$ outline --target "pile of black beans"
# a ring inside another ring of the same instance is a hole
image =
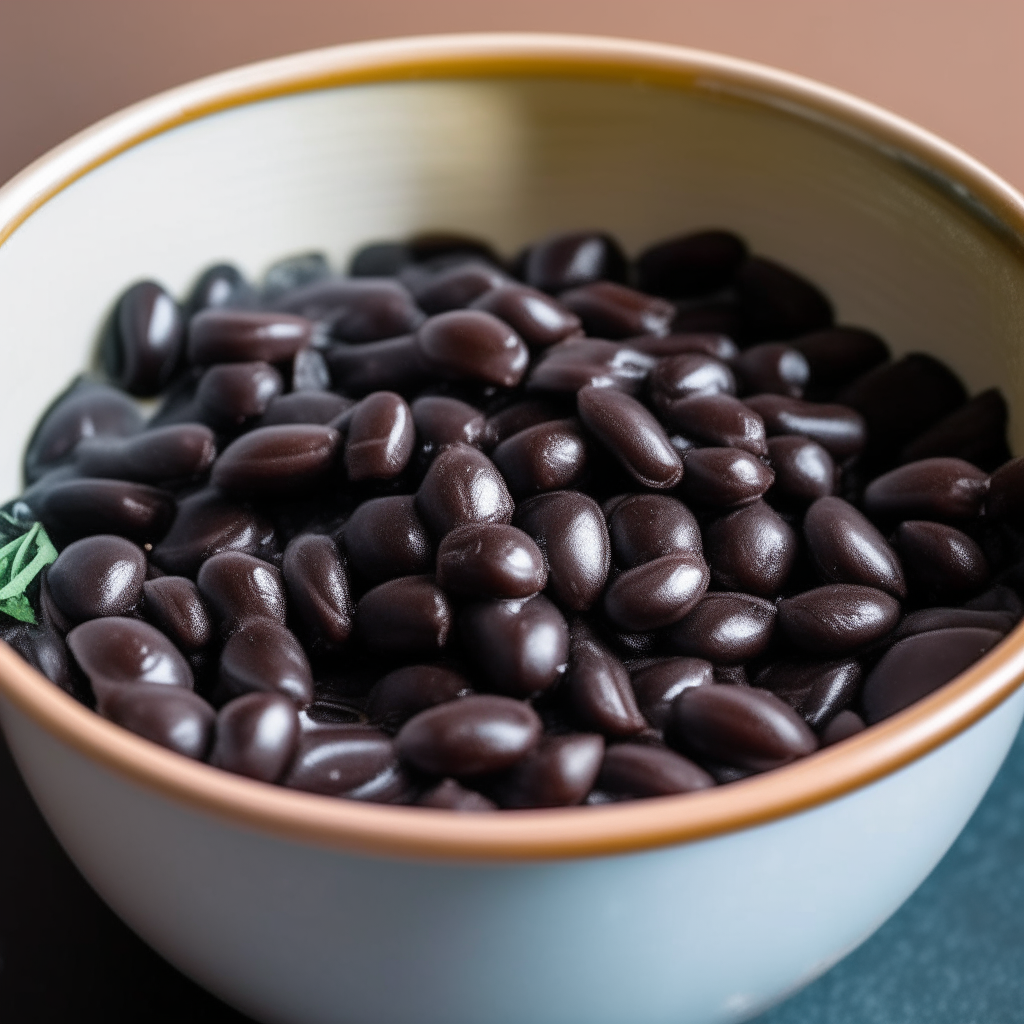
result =
[[[708,230],[655,244],[631,261],[609,234],[585,231],[546,237],[507,263],[481,240],[438,234],[364,246],[341,277],[316,253],[278,262],[257,289],[229,264],[208,268],[182,303],[149,280],[120,295],[100,342],[104,381],[80,378],[47,410],[28,444],[19,514],[40,519],[60,552],[41,585],[39,625],[8,624],[2,635],[33,664],[104,717],[181,754],[269,783],[351,799],[467,810],[592,804],[694,791],[779,767],[859,732],[941,686],[1002,640],[1024,612],[1024,459],[1009,460],[1004,398],[994,389],[970,398],[958,377],[927,353],[892,359],[885,341],[866,329],[835,325],[831,301],[807,279],[750,252],[735,233]],[[136,399],[158,399],[147,420]]]

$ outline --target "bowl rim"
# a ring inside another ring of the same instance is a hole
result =
[[[125,779],[187,806],[259,832],[329,848],[403,858],[509,862],[573,858],[634,852],[722,835],[801,813],[882,779],[953,739],[1008,699],[1024,683],[1024,625],[951,683],[862,734],[786,767],[709,791],[602,806],[463,815],[422,808],[375,805],[282,789],[193,762],[122,729],[72,699],[0,641],[0,696],[50,736]],[[712,53],[662,44],[592,36],[522,33],[474,34],[400,38],[336,46],[248,65],[188,83],[116,112],[48,152],[0,188],[0,246],[39,208],[79,178],[145,140],[213,113],[293,93],[388,81],[532,76],[637,81],[679,89],[714,91],[786,110],[910,162],[1024,252],[1024,198],[988,168],[937,136],[877,106],[817,82],[762,65]]]

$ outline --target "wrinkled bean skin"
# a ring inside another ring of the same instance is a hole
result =
[[[907,586],[900,558],[873,524],[859,511],[843,499],[829,496],[812,503],[805,516],[803,530],[808,549],[819,573],[828,581],[839,583],[852,583],[879,588],[900,599],[907,596]]]
[[[682,554],[699,557],[701,553],[701,537],[699,525],[690,510],[678,500],[666,495],[638,494],[625,496],[616,503],[609,516],[610,539],[616,562],[621,568],[628,569],[665,555]]]
[[[526,384],[527,390],[569,393],[575,394],[585,386],[612,388],[633,394],[639,392],[656,362],[654,358],[631,348],[627,345],[597,339],[571,337],[547,350],[542,358],[531,368]]]
[[[580,418],[588,429],[639,483],[655,489],[667,489],[675,486],[682,477],[683,467],[679,455],[673,448],[663,428],[645,406],[633,398],[612,388],[596,388],[588,385],[577,392],[577,408]]]
[[[641,335],[668,335],[676,310],[671,303],[610,281],[601,281],[582,286],[559,294],[559,303],[579,318],[586,333],[594,337],[618,340]]]
[[[283,489],[305,487],[325,477],[331,470],[336,458],[340,439],[337,430],[317,424],[292,424],[259,427],[235,439],[221,453],[214,464],[210,482],[228,495],[249,496],[278,493]]]
[[[438,548],[436,575],[438,585],[448,593],[474,598],[526,598],[542,591],[547,583],[547,572],[541,551],[529,535],[514,526],[498,523],[477,523],[458,527],[447,534]]]
[[[1007,462],[992,474],[986,504],[986,512],[993,520],[1006,521],[1013,525],[1020,525],[1024,520],[1024,456]]]
[[[437,786],[423,794],[417,802],[418,806],[462,812],[481,812],[494,811],[498,809],[496,804],[481,794],[460,785],[456,780],[449,778],[441,781]]]
[[[735,395],[737,389],[736,380],[732,371],[725,363],[708,355],[697,352],[691,352],[660,358],[649,376],[649,385],[655,402],[683,398],[693,394],[713,394],[718,393]],[[630,344],[634,344],[640,339],[633,339]]]
[[[323,351],[334,387],[350,395],[361,396],[380,390],[392,390],[407,394],[421,386],[431,375],[425,364],[416,336],[412,334],[366,344],[333,344]]]
[[[847,709],[839,712],[820,733],[820,740],[822,748],[834,745],[865,730],[866,725],[862,718],[854,712]]]
[[[785,340],[831,326],[833,321],[833,311],[829,300],[806,279],[770,260],[754,257],[747,259],[737,272],[735,281],[745,333],[752,339],[765,340]]]
[[[865,720],[870,726],[901,710],[942,686],[971,665],[1000,641],[1004,635],[997,631],[975,628],[953,628],[932,631],[912,636],[897,643],[886,653],[867,677],[861,699]]]
[[[747,248],[742,239],[728,231],[709,230],[672,238],[649,247],[638,256],[636,262],[638,285],[643,291],[671,298],[684,298],[711,294],[729,285],[747,256]]]
[[[683,459],[684,471],[680,492],[687,501],[715,508],[726,509],[746,504],[763,496],[774,482],[774,472],[748,452],[735,448],[720,448],[711,447],[690,450]]]
[[[216,429],[237,429],[263,415],[271,401],[282,393],[284,388],[281,376],[269,363],[257,361],[215,365],[209,368],[200,379],[195,396],[196,406],[200,419]]]
[[[541,423],[518,432],[496,446],[491,453],[491,457],[515,497],[520,498],[546,491],[572,488],[583,481],[588,463],[588,446],[579,422],[574,419],[562,419]]]
[[[388,736],[379,730],[359,725],[339,725],[299,736],[295,755],[282,781],[286,787],[329,796],[353,796],[359,790],[389,770],[397,767],[394,745]]]
[[[506,697],[489,695],[471,695],[459,700],[438,705],[421,712],[405,723],[395,739],[395,748],[403,761],[429,774],[462,778],[469,778],[509,768],[529,754],[539,743],[542,731],[542,722],[530,705]]]
[[[482,439],[485,426],[485,418],[482,412],[468,404],[453,398],[438,396],[424,396],[415,400],[410,406],[416,433],[422,442],[438,448],[449,443],[461,442],[476,446]]]
[[[118,479],[153,484],[184,481],[200,476],[212,466],[217,454],[214,434],[208,427],[198,424],[180,424],[152,429],[128,438],[84,438],[75,449],[75,462],[78,473],[85,477]]]
[[[287,697],[299,707],[307,706],[313,700],[313,685],[312,672],[304,650],[296,637],[282,623],[270,618],[261,617],[247,619],[228,639],[221,654],[219,670],[220,691],[229,699],[251,692],[277,692]]]
[[[857,327],[837,326],[822,331],[814,332],[794,339],[788,343],[803,355],[810,369],[810,386],[814,392],[830,395],[838,388],[889,360],[889,349],[885,342],[872,332]]]
[[[457,526],[475,522],[510,522],[515,507],[504,480],[492,461],[469,445],[455,444],[445,449],[434,459],[416,494],[416,509],[430,530],[438,537],[442,537]]]
[[[601,767],[605,749],[603,737],[591,734],[574,734],[570,735],[544,737],[538,746],[490,785],[489,791],[497,798],[500,807],[517,809],[579,805],[593,787]]]
[[[380,391],[366,396],[353,410],[345,441],[344,460],[349,480],[392,479],[403,471],[413,453],[415,432],[411,410],[403,398],[394,392]]]
[[[145,616],[171,639],[184,654],[193,655],[202,651],[213,641],[213,629],[208,612],[196,585],[189,579],[177,576],[162,576],[155,579],[146,580],[142,585]]]
[[[347,576],[335,543],[328,535],[300,534],[290,541],[284,552],[282,572],[290,608],[297,623],[297,627],[311,648],[318,651],[334,652],[344,645],[352,629],[352,607]]]
[[[746,393],[760,394],[769,393],[800,399],[810,378],[810,368],[804,356],[793,346],[779,342],[756,345],[742,352],[733,362],[733,367]]]
[[[625,282],[627,271],[627,260],[617,242],[609,235],[597,232],[581,231],[554,235],[533,245],[527,253],[524,268],[524,278],[527,284],[544,292],[559,293],[572,288],[603,280]]]
[[[712,684],[713,678],[711,662],[699,658],[680,657],[663,659],[632,674],[632,683],[637,705],[648,723],[655,729],[663,729],[668,719],[669,711],[674,700],[688,687]]]
[[[146,572],[146,556],[138,546],[121,537],[107,534],[96,534],[67,545],[48,570],[47,579],[50,595],[63,615],[72,623],[110,616],[129,616],[136,610],[141,600]]]
[[[125,481],[94,478],[80,478],[58,483],[44,491],[38,503],[38,515],[48,531],[65,542],[97,533],[114,533],[143,544],[158,541],[166,534],[175,516],[176,503],[172,495],[152,486]]]
[[[757,501],[710,523],[704,533],[704,553],[717,589],[742,591],[769,598],[782,589],[791,571],[798,549],[798,539],[792,528],[772,509],[761,501]]]
[[[862,669],[856,660],[849,659],[841,661],[813,662],[776,662],[758,675],[755,681],[756,686],[772,691],[794,709],[814,731],[819,732],[856,697],[862,678]]]
[[[555,606],[541,594],[525,600],[479,602],[466,607],[459,617],[459,631],[464,647],[491,689],[514,697],[525,697],[548,688],[563,675],[568,661],[569,637],[566,622]]]
[[[706,660],[717,665],[741,664],[757,657],[766,650],[772,638],[776,620],[776,607],[774,603],[750,594],[715,591],[707,593],[686,616],[667,631],[665,639],[668,648],[676,653]]]
[[[580,318],[542,292],[526,286],[511,284],[502,284],[482,294],[470,304],[470,308],[488,313],[505,322],[531,347],[546,347],[582,330]]]
[[[253,288],[236,267],[230,264],[217,264],[210,267],[199,276],[184,304],[183,312],[186,323],[198,312],[208,309],[243,309],[254,308],[258,303],[258,296]]]
[[[414,496],[408,495],[396,495],[372,499],[359,505],[345,525],[343,534],[346,551],[351,564],[364,579],[374,584],[398,577],[419,575],[429,571],[433,566],[433,546],[425,526],[416,512]]]
[[[604,609],[609,619],[619,628],[629,631],[641,632],[662,628],[680,620],[691,610],[704,594],[709,584],[710,574],[708,567],[699,555],[687,554],[669,554],[630,569],[613,579],[605,592]]]
[[[781,435],[767,438],[768,458],[775,475],[772,494],[800,504],[805,504],[835,493],[838,475],[834,460],[827,450],[815,441],[795,435]]]
[[[767,452],[765,425],[756,411],[732,396],[723,394],[696,394],[666,403],[661,409],[662,418],[668,427],[679,431],[685,436],[712,446],[740,448],[756,456],[764,456]]]
[[[205,561],[199,570],[196,582],[200,593],[225,635],[234,631],[249,619],[258,617],[272,620],[283,626],[286,620],[287,608],[285,588],[281,572],[274,566],[254,556],[238,551],[226,551],[214,555]]]
[[[778,628],[794,647],[819,655],[844,654],[866,646],[889,633],[899,621],[900,605],[892,596],[875,588],[843,583],[822,586],[782,600],[778,604]]]
[[[869,516],[887,520],[922,519],[945,521],[960,521],[975,519],[983,509],[989,486],[987,474],[963,460],[950,458],[933,458],[907,464],[876,478],[865,489],[863,502],[865,511]]]
[[[196,693],[184,689],[149,683],[137,683],[130,686],[119,686],[110,690],[99,703],[98,710],[106,718],[136,734],[184,756],[203,761],[210,747],[215,717],[215,710]]]
[[[122,295],[106,328],[100,344],[105,369],[111,380],[131,394],[143,397],[157,395],[170,380],[181,360],[184,328],[181,312],[176,302],[158,283],[143,280],[133,285]]]
[[[628,672],[618,658],[594,637],[586,627],[579,626],[573,629],[570,640],[570,658],[564,684],[575,718],[586,729],[611,737],[626,737],[642,731],[648,724],[638,708]]]
[[[953,600],[962,599],[980,591],[990,579],[990,569],[983,550],[971,537],[959,530],[943,524],[909,519],[900,524],[894,535],[894,543],[905,566],[913,588],[933,600]]]
[[[1006,434],[1008,415],[1006,402],[998,390],[993,388],[983,392],[942,419],[903,448],[900,461],[904,463],[935,457],[950,457],[959,458],[986,469],[992,469],[1006,462],[1010,457]]]
[[[433,315],[466,307],[483,294],[508,283],[507,275],[488,263],[471,261],[446,268],[412,289],[418,305],[427,313]]]
[[[506,323],[487,313],[473,310],[464,310],[440,314],[427,320],[416,334],[417,345],[426,365],[441,376],[453,379],[469,379],[504,387],[515,387],[528,369],[529,352],[521,338]]]
[[[406,721],[427,708],[454,700],[471,692],[468,683],[463,676],[447,668],[430,665],[410,665],[391,671],[375,683],[367,698],[366,715],[370,722],[390,732],[396,732]]]
[[[569,610],[578,612],[587,610],[598,600],[607,579],[610,567],[610,544],[608,530],[600,507],[589,496],[573,491],[558,491],[540,495],[519,505],[516,516],[516,524],[534,539],[544,556],[548,572],[548,589],[552,597]]]
[[[538,424],[562,418],[562,410],[552,402],[537,398],[521,401],[507,407],[487,419],[482,440],[485,450],[490,450],[511,436]]]
[[[667,749],[632,743],[621,743],[610,747],[606,750],[597,782],[599,790],[620,798],[637,798],[663,796],[693,792],[713,787],[715,782],[712,776],[686,757]]]
[[[122,392],[107,386],[79,380],[58,397],[39,421],[27,445],[24,463],[24,474],[27,483],[32,484],[50,469],[68,460],[81,440],[96,437],[126,437],[137,433],[143,429],[143,419],[135,403]]]
[[[354,401],[328,391],[294,391],[271,400],[259,423],[260,427],[294,424],[326,424],[354,406]]]
[[[792,708],[774,694],[761,689],[713,684],[685,689],[672,705],[665,737],[673,747],[730,766],[756,772],[770,770],[812,753],[818,748],[818,741],[813,732]]]
[[[181,500],[173,524],[161,542],[154,547],[151,556],[154,563],[167,573],[194,577],[204,560],[223,551],[232,550],[253,554],[270,555],[277,549],[273,524],[259,514],[250,510],[244,505],[226,500],[214,490],[204,490]]]
[[[228,771],[269,783],[278,782],[296,751],[300,733],[299,718],[294,703],[283,694],[254,692],[236,698],[222,707],[217,716],[214,744],[209,763]]]
[[[188,690],[193,689],[193,674],[185,658],[165,635],[147,623],[123,617],[107,617],[90,620],[77,626],[67,634],[66,642],[79,667],[88,678],[98,702],[102,703],[109,694],[122,687],[144,683],[178,687]]]
[[[446,645],[450,631],[452,618],[450,606],[444,592],[434,584],[430,576],[408,576],[390,580],[371,589],[356,603],[355,624],[365,644],[376,652],[398,656],[415,656],[436,654]]]
[[[840,462],[860,453],[868,438],[864,419],[855,410],[839,405],[807,402],[783,395],[759,394],[745,399],[746,404],[761,417],[769,435],[798,435],[817,442]]]
[[[221,363],[255,362],[278,363],[292,359],[298,352],[311,344],[313,324],[304,318],[281,313],[270,313],[239,310],[212,309],[197,313],[188,326],[187,358],[194,365],[211,365]]]
[[[371,343],[411,333],[424,321],[424,315],[417,307],[408,290],[395,280],[369,278],[358,281],[330,278],[313,283],[289,293],[278,303],[283,308],[307,318],[325,323],[331,336],[337,340],[356,344]]]

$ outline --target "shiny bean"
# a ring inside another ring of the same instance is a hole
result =
[[[1006,634],[1010,632],[1019,620],[1019,616],[1010,612],[997,610],[979,610],[968,608],[952,608],[936,607],[921,609],[906,615],[886,641],[889,646],[910,636],[930,631],[965,627],[991,630]]]
[[[788,704],[818,733],[856,697],[862,678],[862,669],[854,658],[840,661],[778,661],[769,666],[756,677],[755,684],[774,693]]]
[[[577,411],[584,424],[636,480],[645,486],[657,489],[667,489],[675,486],[684,474],[680,457],[673,448],[664,429],[647,409],[635,399],[615,389],[586,386],[577,393]]]
[[[731,338],[723,334],[687,332],[689,333],[673,333],[665,336],[649,335],[628,339],[628,347],[638,352],[661,359],[686,354],[696,354],[705,356],[721,363],[726,363],[736,358],[739,353],[739,348]]]
[[[485,241],[477,237],[455,232],[439,231],[419,232],[408,240],[407,247],[411,261],[422,263],[427,262],[433,264],[447,260],[461,261],[470,258],[482,259],[496,265],[500,264],[500,259],[491,246]]]
[[[737,389],[736,380],[731,369],[724,362],[698,351],[660,358],[650,374],[649,383],[655,402],[683,398],[693,394],[713,394],[718,393],[735,395]],[[631,345],[638,339],[632,339]]]
[[[301,708],[313,700],[313,680],[308,658],[297,638],[281,622],[265,617],[247,619],[228,639],[221,654],[219,669],[220,692],[229,700],[250,692],[270,692],[283,694]]]
[[[680,492],[687,501],[715,508],[725,509],[743,505],[762,497],[774,482],[774,472],[760,460],[742,449],[709,447],[689,450],[683,459],[684,471]]]
[[[387,389],[409,394],[432,375],[425,364],[415,335],[411,334],[381,341],[363,344],[333,344],[323,351],[334,387],[351,395],[360,396]]]
[[[484,812],[498,810],[497,805],[486,797],[459,784],[456,780],[449,778],[443,780],[434,787],[423,794],[417,802],[418,806],[462,812]]]
[[[485,418],[482,412],[471,405],[453,398],[441,396],[421,396],[411,403],[411,411],[416,433],[423,443],[438,448],[448,443],[463,442],[470,445],[476,445],[481,441],[485,426]]]
[[[1003,634],[993,630],[961,627],[937,630],[919,634],[900,641],[890,648],[867,677],[861,699],[865,719],[868,725],[874,724],[905,708],[944,685],[975,662],[1003,638]]]
[[[119,686],[110,690],[97,707],[101,715],[134,733],[184,756],[203,761],[210,747],[216,713],[212,707],[196,693],[183,689],[150,683],[137,683],[131,686]]]
[[[156,395],[165,387],[177,369],[182,357],[184,326],[182,314],[177,304],[164,288],[152,281],[143,281],[132,285],[119,299],[101,339],[100,348],[105,370],[112,381],[131,394],[144,397]]]
[[[672,703],[688,687],[712,684],[713,678],[711,662],[698,658],[678,657],[662,659],[633,673],[632,683],[637,705],[648,723],[656,729],[664,729]]]
[[[668,648],[677,653],[707,660],[717,665],[741,664],[759,656],[766,650],[772,638],[776,620],[776,607],[772,602],[750,594],[715,591],[707,593],[686,616],[667,631],[665,641]]]
[[[908,520],[900,524],[894,535],[894,543],[904,564],[912,586],[916,592],[936,601],[963,599],[980,591],[990,579],[990,568],[982,548],[971,537],[959,530],[943,524],[917,520]]]
[[[596,339],[571,337],[548,349],[530,371],[526,384],[528,390],[575,393],[585,386],[613,388],[630,393],[638,393],[656,362],[655,358],[635,350],[627,345]]]
[[[632,743],[619,743],[606,750],[597,782],[598,789],[619,798],[638,798],[664,796],[694,792],[713,787],[715,782],[712,776],[686,757],[667,749]]]
[[[812,504],[804,517],[803,530],[808,550],[820,575],[831,582],[860,584],[881,589],[900,599],[905,598],[907,593],[906,581],[900,559],[875,526],[851,504],[841,498],[828,496],[821,498]]]
[[[612,548],[617,564],[622,568],[631,568],[665,555],[678,554],[701,556],[701,537],[699,525],[690,510],[678,500],[667,495],[637,494],[623,496],[610,512],[608,521]]]
[[[518,432],[496,446],[491,453],[491,457],[515,497],[521,498],[545,491],[572,488],[583,480],[588,464],[588,445],[579,422],[574,419],[562,419],[541,423]]]
[[[525,600],[479,602],[466,607],[459,617],[459,631],[464,648],[491,690],[518,697],[526,697],[549,687],[564,674],[568,658],[569,638],[566,622],[555,606],[541,594]]]
[[[291,761],[297,747],[300,733],[298,713],[293,702],[281,693],[252,692],[236,698],[223,706],[217,715],[214,745],[210,757],[210,763],[225,770],[270,783],[278,781]]]
[[[200,379],[195,396],[199,417],[215,429],[237,429],[263,415],[270,401],[283,392],[283,382],[280,374],[269,363],[256,361],[216,365],[209,368]]]
[[[521,504],[517,510],[516,524],[535,540],[544,555],[548,571],[548,590],[554,598],[571,611],[585,611],[597,601],[604,587],[610,567],[610,543],[605,519],[598,505],[589,496],[573,491],[557,491],[540,495]]]
[[[338,650],[347,640],[352,628],[352,607],[347,576],[335,543],[329,536],[306,533],[294,537],[285,549],[282,570],[290,609],[299,630],[312,650],[331,652]]]
[[[4,630],[2,639],[27,662],[44,676],[67,693],[87,705],[91,703],[90,695],[85,690],[71,667],[71,657],[61,632],[46,618],[45,603],[41,600],[43,607],[43,623],[37,626],[19,623]],[[45,591],[45,581],[41,589]]]
[[[532,288],[515,284],[500,284],[483,293],[470,304],[470,308],[488,313],[505,322],[531,347],[547,347],[581,331],[580,318],[542,292]]]
[[[503,523],[474,523],[455,528],[446,535],[438,548],[436,575],[438,585],[451,594],[480,598],[526,598],[541,591],[547,583],[547,574],[542,553],[532,538],[520,529]]]
[[[817,442],[840,462],[860,453],[868,439],[864,418],[857,412],[843,405],[806,402],[799,399],[781,395],[759,394],[745,399],[746,404],[761,417],[769,435],[798,435]]]
[[[427,320],[415,335],[424,363],[437,374],[450,379],[469,379],[503,387],[513,387],[519,383],[528,368],[529,352],[521,338],[507,324],[490,314],[474,310],[464,310],[440,314]]]
[[[889,349],[885,342],[872,332],[857,327],[837,326],[801,336],[790,341],[789,345],[803,355],[810,369],[810,387],[816,393],[830,395],[838,388],[889,360]]]
[[[807,280],[787,268],[764,258],[753,257],[746,260],[736,274],[735,285],[745,332],[751,339],[768,340],[785,340],[831,326],[833,322],[833,309],[827,297]]]
[[[704,552],[717,589],[743,591],[769,598],[783,588],[792,568],[800,544],[792,527],[764,502],[757,501],[710,523],[704,531]]]
[[[676,311],[672,303],[610,281],[600,281],[562,292],[559,296],[559,303],[580,318],[586,334],[600,338],[619,340],[640,335],[668,335]]]
[[[563,417],[563,411],[553,403],[543,399],[527,399],[508,406],[487,419],[483,439],[483,447],[488,450],[517,433],[535,425]]]
[[[186,481],[204,474],[212,465],[217,454],[214,434],[208,427],[198,424],[179,424],[152,429],[128,438],[101,437],[85,438],[75,448],[75,460],[77,472],[86,477],[110,478],[155,484]]]
[[[988,469],[995,468],[1010,458],[1006,434],[1008,415],[1007,403],[997,388],[983,392],[946,416],[913,440],[902,449],[900,461],[906,463],[934,457],[955,457]]]
[[[424,710],[405,723],[395,739],[395,747],[401,759],[419,770],[435,775],[469,778],[509,768],[530,753],[540,742],[542,723],[534,710],[527,704],[507,697],[487,695],[472,695]]]
[[[213,630],[206,606],[195,584],[187,578],[178,576],[162,576],[155,579],[146,580],[142,585],[145,616],[164,633],[187,655],[197,654],[209,645],[213,638]]]
[[[466,679],[455,671],[440,666],[428,665],[410,665],[395,670],[387,674],[375,683],[367,698],[366,715],[370,722],[392,732],[396,731],[408,720],[423,710],[467,695],[472,692]]]
[[[209,309],[195,315],[189,324],[187,349],[188,359],[192,364],[204,366],[221,363],[240,363],[254,362],[277,363],[291,360],[300,351],[311,344],[313,324],[304,318],[286,314],[227,309]]]
[[[287,613],[287,604],[284,583],[280,570],[261,559],[240,551],[224,551],[207,559],[199,570],[196,582],[200,593],[225,635],[235,631],[247,620],[255,617],[268,618],[284,626]]]
[[[597,232],[579,231],[551,236],[531,246],[526,256],[524,267],[524,278],[527,284],[549,293],[558,293],[568,289],[603,280],[622,282],[626,280],[627,260],[618,243],[609,235]]]
[[[800,716],[781,699],[767,690],[736,686],[709,685],[688,688],[678,696],[670,711],[666,739],[681,750],[723,764],[751,771],[764,771],[779,767],[814,752],[818,746],[817,738]]]
[[[254,308],[258,303],[258,297],[255,290],[236,266],[225,262],[208,267],[197,279],[183,305],[183,313],[186,323],[197,313],[203,310],[219,308],[245,309]]]
[[[630,736],[643,730],[648,724],[638,708],[628,672],[618,658],[600,642],[585,626],[579,625],[573,629],[570,639],[569,662],[564,681],[564,686],[575,719],[583,728],[614,737]]]
[[[731,232],[716,230],[709,230],[675,237],[648,247],[636,259],[638,285],[643,291],[672,298],[683,298],[711,294],[729,285],[747,256],[747,247],[741,238]]]
[[[834,460],[827,450],[815,441],[795,435],[780,435],[767,438],[768,458],[775,475],[772,495],[800,504],[805,504],[835,493],[838,475]]]
[[[46,573],[49,591],[60,612],[72,623],[109,616],[129,616],[136,610],[141,601],[146,571],[146,556],[138,546],[119,536],[100,534],[81,539],[65,547]]]
[[[397,759],[393,743],[388,736],[379,730],[359,725],[337,725],[330,728],[300,736],[292,763],[281,781],[286,787],[324,795],[356,797],[361,789],[397,767]]]
[[[629,631],[648,631],[668,626],[684,617],[707,591],[710,575],[708,567],[699,554],[669,554],[630,569],[613,579],[605,592],[604,609],[610,620],[619,628]]]
[[[746,393],[772,393],[800,399],[810,378],[810,368],[802,353],[791,345],[779,342],[769,342],[754,346],[742,352],[733,362],[733,367]]]
[[[325,424],[353,407],[355,402],[329,391],[296,391],[272,399],[259,422],[259,427],[295,424]]]
[[[854,584],[841,583],[822,586],[782,600],[778,604],[778,628],[794,647],[816,654],[843,654],[864,647],[889,633],[899,621],[900,605],[892,596],[878,589]]]
[[[282,489],[301,488],[321,480],[330,473],[335,461],[340,439],[337,430],[318,424],[283,424],[256,428],[234,440],[221,452],[212,469],[211,482],[223,492],[230,495],[263,495],[279,493]]]
[[[723,394],[696,394],[664,404],[661,409],[662,419],[669,428],[680,431],[683,435],[708,445],[740,448],[760,457],[767,453],[765,425],[758,413],[736,398]]]
[[[391,479],[401,473],[411,457],[415,440],[415,432],[411,410],[403,398],[394,392],[379,391],[366,396],[353,410],[345,441],[344,460],[349,479],[353,481],[372,479]]]
[[[98,533],[114,533],[143,544],[159,541],[168,531],[175,516],[176,502],[170,493],[148,485],[126,481],[95,478],[68,479],[44,491],[38,503],[38,516],[50,533],[64,542]]]
[[[489,788],[502,807],[519,809],[578,805],[584,800],[593,787],[601,767],[605,749],[603,737],[591,734],[573,734],[557,736],[544,736],[540,744],[494,781]]]
[[[454,444],[444,450],[434,459],[421,484],[416,496],[416,509],[430,530],[437,536],[442,537],[457,526],[473,522],[511,522],[514,506],[504,480],[492,461],[476,449],[464,444]]]
[[[863,501],[865,512],[870,516],[885,520],[920,519],[947,521],[960,521],[975,519],[983,509],[989,486],[987,473],[962,460],[951,458],[932,458],[906,464],[875,479],[865,489]]]
[[[313,320],[324,322],[331,337],[344,342],[359,344],[379,341],[411,333],[423,322],[424,316],[405,287],[393,279],[367,278],[356,280],[341,278],[328,278],[307,285],[290,293],[279,302],[280,307]]]
[[[345,525],[343,533],[345,548],[352,566],[370,583],[379,583],[399,576],[412,576],[428,572],[433,566],[433,547],[425,526],[416,512],[414,497],[409,495],[395,495],[367,500],[359,505]]]
[[[820,740],[822,748],[834,745],[861,732],[867,727],[861,716],[848,709],[839,712],[820,733]]]
[[[355,607],[355,624],[364,642],[374,651],[399,656],[416,656],[436,654],[447,642],[451,626],[451,610],[444,592],[427,576],[408,576],[389,580],[366,592]]]
[[[510,282],[507,276],[493,265],[480,261],[468,261],[444,269],[429,277],[419,286],[411,289],[418,304],[427,314],[434,315],[449,311],[465,308],[482,295]]]

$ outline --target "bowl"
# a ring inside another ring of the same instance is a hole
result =
[[[88,361],[110,301],[131,280],[150,275],[181,294],[202,266],[226,258],[254,276],[280,255],[319,247],[341,266],[359,243],[430,228],[462,229],[492,239],[507,252],[551,230],[598,226],[614,231],[631,250],[679,231],[722,224],[821,284],[834,299],[841,320],[872,326],[898,351],[927,350],[948,362],[974,390],[998,384],[1011,404],[1016,448],[1024,438],[1020,339],[1024,330],[1024,199],[976,161],[924,131],[864,102],[801,78],[721,56],[653,44],[571,36],[479,35],[396,40],[322,50],[243,68],[178,88],[114,115],[45,156],[0,191],[0,336],[5,339],[0,490],[14,495],[22,441],[49,398]],[[649,1024],[743,1020],[809,982],[870,935],[922,881],[960,832],[997,771],[1024,715],[1024,633],[1020,629],[948,686],[863,734],[784,769],[703,793],[600,807],[479,815],[361,804],[275,788],[189,761],[122,730],[79,705],[0,644],[0,719],[17,763],[52,829],[96,891],[156,951],[220,997],[261,1021],[404,1024]]]

